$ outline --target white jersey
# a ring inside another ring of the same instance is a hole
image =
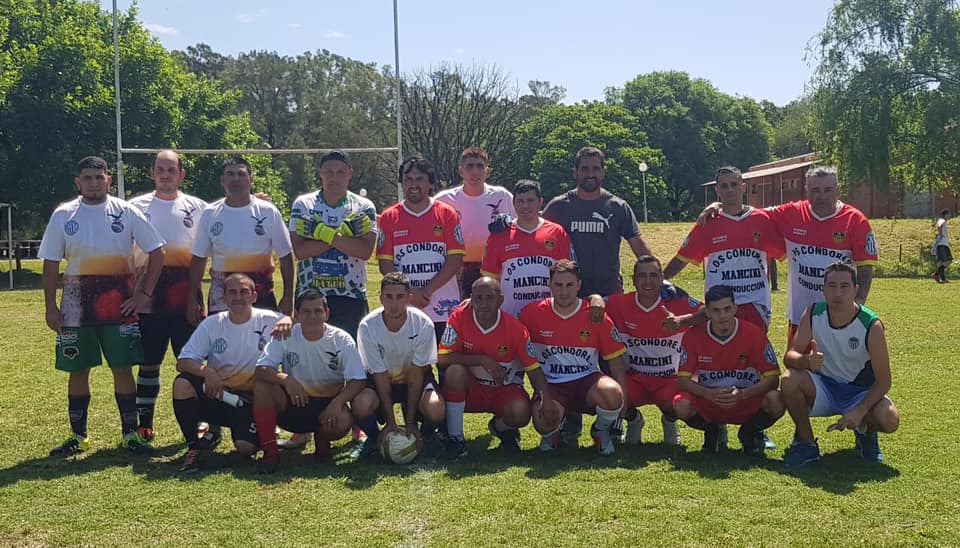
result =
[[[321,398],[333,398],[343,389],[345,381],[366,379],[366,374],[355,343],[348,333],[327,323],[323,336],[317,340],[309,340],[304,337],[300,323],[294,325],[290,337],[284,340],[271,339],[257,361],[257,366],[264,366],[276,369],[282,367],[283,372],[300,382],[309,396]]]
[[[103,204],[87,205],[79,198],[61,204],[55,209],[45,230],[38,255],[41,259],[59,262],[66,259],[61,306],[65,326],[76,327],[126,323],[129,319],[120,312],[120,304],[133,295],[134,243],[148,253],[164,245],[163,239],[140,211],[127,202],[108,195]]]
[[[382,317],[384,308],[380,307],[366,315],[360,322],[358,332],[358,348],[367,372],[371,374],[389,372],[392,384],[401,384],[406,382],[407,369],[412,366],[429,368],[437,362],[437,344],[433,321],[426,313],[413,307],[407,307],[407,317],[402,327],[396,333],[387,328]]]
[[[166,312],[183,313],[186,303],[186,297],[193,245],[199,226],[200,216],[208,204],[199,198],[180,192],[174,200],[167,200],[157,197],[153,191],[130,199],[130,204],[140,210],[165,241],[164,252],[164,267],[153,293],[154,297],[138,310],[137,313]],[[135,251],[138,285],[142,283],[142,278],[145,273],[146,255],[137,247]]]
[[[252,278],[260,295],[272,292],[274,267],[272,251],[282,258],[292,253],[290,235],[279,211],[274,205],[266,201],[252,197],[248,205],[240,207],[231,207],[222,199],[210,205],[202,214],[198,233],[192,249],[192,255],[202,258],[211,257],[211,285],[208,299],[210,312],[215,312],[227,309],[223,299],[223,282],[230,273],[244,273]]]
[[[297,266],[297,295],[309,289],[315,289],[327,296],[344,296],[365,301],[367,297],[366,288],[367,282],[366,261],[350,256],[331,246],[327,251],[320,255],[299,260]],[[319,222],[335,228],[340,226],[348,215],[355,213],[366,215],[371,221],[371,231],[377,233],[376,210],[372,202],[366,198],[348,191],[344,198],[334,205],[327,204],[323,198],[321,190],[301,195],[295,200],[291,210],[291,218],[288,226],[290,233],[295,233],[298,219],[304,221],[311,234]]]
[[[238,390],[252,390],[256,365],[261,352],[270,338],[275,325],[284,315],[277,312],[253,307],[251,319],[242,324],[236,324],[231,321],[227,311],[208,316],[197,327],[178,357],[180,359],[191,359],[202,363],[206,361],[207,366],[215,370],[228,388]]]
[[[845,383],[868,387],[874,383],[874,376],[867,344],[870,329],[879,319],[874,312],[860,304],[858,314],[846,325],[837,327],[830,324],[827,303],[821,302],[813,305],[810,310],[812,335],[824,357],[824,364],[819,373]]]
[[[941,217],[936,221],[936,236],[934,246],[945,246],[949,247],[950,245],[949,233],[947,220]]]
[[[501,213],[510,214],[514,219],[517,215],[512,202],[512,194],[502,187],[485,184],[483,193],[478,196],[470,196],[464,191],[462,186],[447,189],[437,194],[435,198],[439,201],[447,203],[455,208],[459,215],[465,242],[466,252],[464,262],[481,262],[489,235],[488,224]]]

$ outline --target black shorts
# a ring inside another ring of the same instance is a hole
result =
[[[408,394],[408,385],[404,383],[399,384],[391,384],[391,397],[394,404],[400,404],[402,413],[406,415],[406,410]],[[439,387],[434,378],[432,368],[427,368],[424,377],[424,386],[423,391],[433,390],[434,391],[439,391]],[[381,402],[376,411],[376,418],[379,424],[386,424],[386,411]],[[367,387],[376,393],[377,389],[373,377],[368,375],[367,382]]]
[[[368,304],[366,300],[342,296],[329,296],[326,298],[330,313],[328,323],[344,330],[355,340],[356,340],[359,323],[369,311]]]
[[[470,297],[473,283],[481,276],[481,262],[463,262],[458,276],[459,281],[461,300]]]
[[[181,313],[149,313],[139,314],[139,324],[142,344],[144,352],[144,365],[159,365],[163,362],[168,344],[172,346],[174,358],[178,357],[182,349],[189,339],[195,328],[187,322],[185,314]]]
[[[938,245],[936,248],[936,256],[938,262],[948,263],[953,261],[952,253],[950,247],[945,245]]]
[[[229,428],[234,442],[245,441],[259,448],[259,442],[253,417],[252,406],[253,395],[249,392],[240,392],[236,394],[247,401],[242,407],[234,407],[219,400],[207,397],[203,390],[204,378],[186,373],[182,373],[176,378],[183,378],[189,381],[197,394],[200,405],[199,420],[204,421],[210,424]]]
[[[298,433],[312,433],[319,429],[319,415],[325,410],[332,400],[332,398],[320,398],[310,397],[306,406],[302,407],[298,407],[294,406],[287,393],[287,408],[282,414],[278,415],[278,425],[283,429],[289,432]]]

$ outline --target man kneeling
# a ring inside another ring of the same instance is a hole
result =
[[[783,398],[796,425],[795,438],[784,460],[787,466],[798,467],[820,459],[820,452],[810,424],[810,416],[843,416],[827,430],[854,429],[857,446],[864,459],[882,463],[883,454],[879,447],[878,432],[893,433],[899,426],[899,412],[886,394],[891,386],[891,372],[883,325],[873,312],[854,300],[859,288],[856,268],[850,264],[838,262],[825,268],[823,291],[826,302],[816,303],[804,312],[791,346],[783,359],[788,368],[782,387]]]
[[[224,280],[224,296],[229,310],[209,316],[201,322],[182,350],[176,367],[180,374],[173,383],[173,406],[176,417],[189,448],[179,471],[189,473],[199,470],[202,453],[214,449],[220,440],[220,425],[230,428],[235,447],[241,455],[250,456],[257,450],[258,440],[250,404],[254,388],[255,368],[260,353],[273,333],[277,338],[288,336],[292,323],[290,318],[276,312],[252,307],[258,296],[253,280],[245,274],[232,274]],[[200,421],[208,422],[212,428],[199,438],[196,429]]]
[[[491,434],[500,439],[501,448],[509,452],[520,451],[520,438],[519,429],[529,423],[531,415],[530,399],[523,387],[524,372],[528,373],[535,390],[539,393],[546,389],[546,380],[533,352],[528,331],[516,318],[499,310],[504,300],[499,282],[485,275],[472,284],[470,304],[458,307],[449,318],[440,344],[438,365],[444,370],[443,393],[446,404],[446,419],[448,438],[445,456],[451,460],[468,456],[464,436],[463,416],[465,412],[494,414],[488,425]]]
[[[778,390],[779,370],[775,353],[763,330],[751,323],[737,320],[733,289],[727,286],[718,285],[710,288],[705,295],[707,323],[691,328],[682,338],[682,351],[677,381],[680,392],[674,399],[674,408],[678,417],[695,429],[705,430],[704,453],[719,453],[721,424],[740,424],[739,439],[746,454],[763,455],[765,447],[762,431],[775,423],[785,410]]]
[[[326,297],[317,290],[309,289],[299,296],[296,310],[298,321],[287,340],[270,340],[257,363],[253,414],[263,454],[258,466],[260,473],[273,473],[278,466],[279,456],[275,433],[277,425],[285,430],[296,433],[314,433],[318,459],[330,457],[329,442],[345,436],[351,429],[353,421],[347,405],[366,385],[366,375],[354,341],[344,330],[325,323],[329,315]]]

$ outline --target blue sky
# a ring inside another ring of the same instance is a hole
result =
[[[400,65],[404,73],[445,62],[494,64],[512,77],[523,92],[529,80],[547,80],[568,90],[565,102],[602,98],[606,86],[621,86],[638,74],[659,70],[681,70],[709,80],[721,91],[784,104],[802,95],[814,66],[806,58],[808,43],[825,25],[833,0],[734,0],[726,2],[699,0],[590,0],[487,0],[473,3],[433,0],[400,0]],[[218,52],[234,55],[249,50],[266,50],[288,55],[323,49],[366,62],[394,65],[392,0],[292,0],[268,2],[263,0],[140,0],[140,18],[167,49],[182,49],[202,41]],[[117,0],[121,10],[129,8],[130,0]],[[99,0],[109,10],[113,1]]]

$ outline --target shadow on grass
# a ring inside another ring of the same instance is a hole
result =
[[[14,287],[12,291],[30,291],[42,288],[42,276],[40,272],[24,268],[20,270],[14,269]],[[7,292],[10,291],[9,286],[9,271],[5,269],[0,273],[0,290]]]

